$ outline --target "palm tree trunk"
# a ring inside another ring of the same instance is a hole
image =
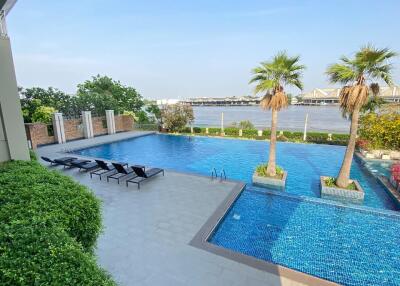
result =
[[[267,169],[267,174],[270,176],[275,176],[276,174],[276,150],[277,130],[277,110],[274,108],[272,108],[271,130],[270,144],[269,151],[269,157]]]
[[[357,132],[358,128],[359,114],[360,108],[355,108],[355,109],[352,114],[351,124],[350,131],[350,136],[348,144],[346,150],[343,162],[338,176],[336,181],[336,185],[341,188],[346,188],[349,184],[351,166],[353,158],[355,148]]]

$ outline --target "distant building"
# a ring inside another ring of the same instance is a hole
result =
[[[181,102],[194,106],[241,106],[258,105],[260,102],[261,98],[260,97],[250,96],[246,96],[238,97],[232,96],[234,97],[216,98],[207,97],[197,98],[191,98],[183,100]]]
[[[157,105],[167,105],[176,104],[180,102],[180,100],[176,99],[160,99],[156,101]]]
[[[338,104],[339,100],[340,88],[323,88],[325,89],[316,88],[310,92],[299,95],[303,98],[303,104],[308,105],[317,105],[334,104]],[[400,86],[394,86],[390,87],[386,86],[380,88],[380,92],[378,96],[383,98],[387,102],[400,102]]]

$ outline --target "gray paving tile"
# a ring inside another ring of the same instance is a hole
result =
[[[205,285],[210,286],[217,285],[221,286],[228,285],[296,285],[296,283],[287,279],[281,281],[279,277],[271,275],[205,251],[189,246],[189,242],[234,187],[235,183],[213,181],[208,178],[167,171],[165,177],[161,176],[142,185],[140,192],[134,186],[126,188],[124,184],[108,183],[97,178],[90,179],[88,174],[80,173],[75,170],[64,170],[57,168],[52,168],[70,176],[77,181],[89,187],[103,201],[102,208],[104,230],[98,241],[96,253],[100,264],[109,271],[120,285],[145,285],[158,286],[171,285],[175,286],[186,285]],[[38,154],[53,157],[59,156],[63,149],[81,148],[93,144],[98,144],[145,134],[138,132],[130,132],[70,142],[62,145],[52,145],[43,147],[38,150]]]

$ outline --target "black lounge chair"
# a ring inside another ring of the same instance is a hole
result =
[[[164,177],[164,170],[160,168],[153,168],[146,171],[144,166],[140,166],[136,165],[135,166],[131,166],[131,167],[137,176],[133,178],[126,181],[127,188],[129,183],[134,183],[138,185],[138,189],[140,189],[140,183],[160,173],[162,173]]]
[[[83,170],[88,171],[99,168],[99,166],[97,162],[86,162],[88,161],[82,162],[77,162],[81,160],[75,160],[70,162],[72,168],[73,167],[79,168],[79,171]]]
[[[63,165],[65,169],[67,166],[68,168],[77,167],[78,165],[82,165],[90,162],[90,160],[84,159],[77,159],[69,161],[64,162],[57,159],[53,160],[60,165]]]
[[[123,166],[122,164],[118,163],[112,163],[112,164],[115,168],[117,172],[117,173],[112,174],[107,176],[107,182],[109,182],[109,179],[113,179],[117,180],[118,184],[120,183],[120,180],[131,176],[134,175],[134,171]]]
[[[95,160],[98,165],[101,168],[90,173],[90,178],[92,178],[94,174],[95,175],[99,176],[100,180],[102,179],[102,175],[104,175],[113,172],[113,174],[117,173],[117,171],[113,165],[109,165],[105,162],[101,160]],[[123,166],[128,166],[128,164],[126,163],[119,163]]]
[[[47,157],[43,156],[41,156],[41,159],[49,163],[50,163],[51,166],[56,165],[64,164],[64,163],[72,161],[78,159],[75,157],[66,157],[58,158],[53,160]]]

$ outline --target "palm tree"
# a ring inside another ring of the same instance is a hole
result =
[[[336,180],[337,187],[345,188],[349,185],[350,171],[355,147],[358,125],[360,110],[366,103],[368,99],[369,91],[368,82],[375,80],[382,80],[389,85],[393,84],[391,74],[392,66],[388,61],[397,54],[387,49],[377,49],[369,44],[358,51],[353,59],[343,56],[340,63],[334,64],[329,66],[326,72],[332,83],[341,83],[345,85],[341,90],[340,95],[340,106],[344,116],[351,117],[350,136],[341,168],[338,176]],[[375,95],[379,92],[379,85],[373,83],[370,88]]]
[[[276,143],[277,137],[276,133],[277,129],[277,113],[283,108],[287,107],[288,103],[288,99],[283,87],[287,86],[294,86],[302,90],[303,86],[301,80],[302,72],[305,68],[305,66],[299,64],[300,56],[291,57],[285,52],[280,52],[273,57],[271,61],[263,62],[251,71],[254,75],[250,82],[251,83],[257,83],[254,90],[255,94],[261,93],[265,94],[260,103],[262,108],[272,110],[271,133],[268,164],[266,174],[271,177],[276,176]]]

